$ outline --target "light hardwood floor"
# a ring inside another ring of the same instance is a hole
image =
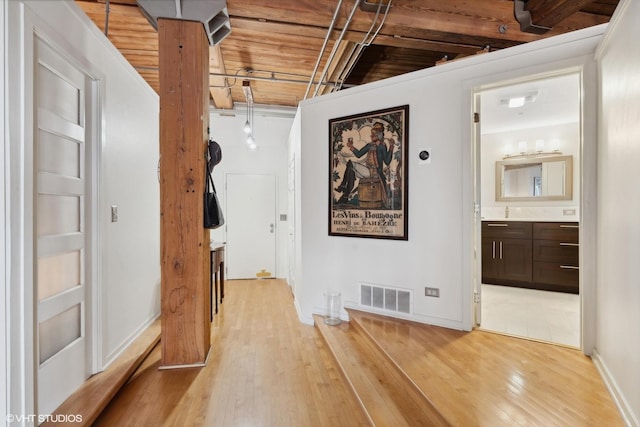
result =
[[[206,368],[159,370],[160,351],[158,346],[96,422],[94,426],[297,426],[366,426],[370,423],[344,380],[317,330],[312,326],[301,324],[297,317],[289,288],[282,280],[234,280],[225,282],[225,298],[212,325],[212,349]]]
[[[289,289],[281,280],[226,281],[225,300],[212,326],[212,352],[207,366],[199,369],[159,370],[159,349],[155,350],[96,422],[98,426],[349,426],[371,425],[350,389],[316,328],[299,323]],[[418,385],[453,426],[623,426],[622,421],[591,361],[576,350],[478,331],[469,333],[425,325],[415,328],[412,323],[363,314],[358,317],[358,327],[384,341],[383,349]]]

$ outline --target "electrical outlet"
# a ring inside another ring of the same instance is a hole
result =
[[[111,221],[113,222],[117,222],[118,220],[118,206],[116,205],[112,205],[111,208]]]
[[[574,209],[563,209],[563,215],[568,216],[574,216],[576,214],[576,210]]]
[[[439,288],[425,287],[425,296],[439,298]]]

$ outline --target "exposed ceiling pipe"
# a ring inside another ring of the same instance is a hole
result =
[[[326,77],[329,67],[332,62],[334,58],[340,43],[341,43],[345,36],[348,28],[353,19],[353,17],[358,8],[360,0],[356,0],[353,8],[345,24],[339,37],[334,43],[332,51],[328,59],[325,64],[325,67],[320,79],[320,84],[316,86],[316,88],[313,96],[315,97],[318,93],[321,86],[325,84],[323,82]]]
[[[210,72],[208,76],[239,79],[272,82],[279,83],[302,84],[307,84],[308,80],[290,79],[285,79],[276,77],[273,75],[281,73],[271,72],[272,76],[270,77],[264,77],[245,75],[222,73],[214,73]],[[134,69],[144,71],[158,71],[159,67],[137,66]],[[210,87],[231,87],[235,85],[218,86],[210,85]],[[316,81],[312,81],[311,84],[319,84],[322,82]],[[338,82],[324,82],[328,84],[334,85]]]
[[[317,81],[306,82],[308,80],[287,79],[272,77],[246,76],[239,76],[234,74],[214,73],[209,73],[210,76],[220,77],[235,78],[239,78],[243,80],[253,80],[273,82],[281,83],[302,84],[308,84],[306,83],[315,84],[320,84],[323,82]],[[327,82],[327,84],[336,84],[336,82]]]
[[[392,0],[389,0],[383,17],[373,36],[369,37],[374,26],[377,21],[382,5],[381,0],[378,4],[378,9],[371,26],[369,30],[361,42],[354,46],[347,62],[346,61],[338,75],[337,81],[338,85],[336,89],[340,89],[357,61],[360,57],[365,47],[370,46],[377,36],[382,27],[386,21],[391,6]]]
[[[343,0],[339,0],[338,4],[334,12],[334,14],[326,35],[321,49],[318,56],[314,69],[309,81],[307,88],[303,97],[303,99],[306,99],[311,87],[314,82],[315,76],[316,74],[327,44],[336,22],[338,14],[339,14]]]
[[[104,35],[108,37],[109,16],[110,12],[110,0],[106,0],[105,7],[105,26]]]

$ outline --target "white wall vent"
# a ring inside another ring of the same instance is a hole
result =
[[[378,309],[411,314],[412,291],[376,285],[360,283],[360,305]]]

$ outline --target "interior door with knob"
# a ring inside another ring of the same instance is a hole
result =
[[[226,214],[225,218],[226,232],[226,259],[225,263],[227,279],[250,279],[276,277],[276,179],[274,175],[262,174],[226,174]]]

